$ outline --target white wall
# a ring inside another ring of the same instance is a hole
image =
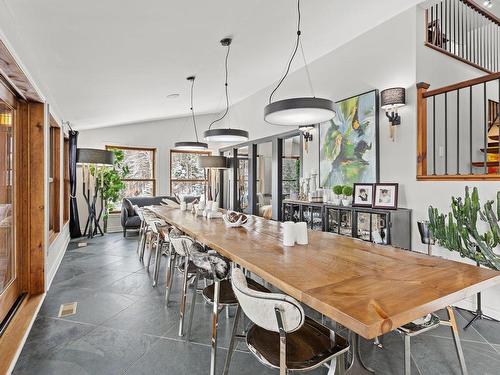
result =
[[[39,95],[49,103],[51,100],[50,90],[42,83],[40,74],[36,69],[36,58],[23,42],[22,38],[18,32],[17,25],[12,15],[8,6],[5,2],[0,2],[0,39],[2,40],[16,60],[18,64],[30,80],[32,84],[37,90]],[[45,287],[48,289],[66,249],[69,238],[69,230],[68,225],[63,226],[61,221],[61,231],[55,240],[50,245],[48,239],[48,184],[48,142],[47,142],[49,130],[48,114],[49,108],[46,104],[45,138],[46,136],[45,149],[45,166],[44,166],[46,182],[45,191],[45,250]],[[57,108],[53,106],[50,111],[56,120],[61,124],[61,120]],[[60,194],[61,199],[60,203],[62,211],[63,203],[63,194]],[[29,65],[35,68],[34,70],[28,70],[25,65]],[[61,147],[61,162],[63,159],[63,147]],[[61,178],[61,190],[63,183]],[[15,44],[16,49],[12,48]],[[61,172],[63,168],[61,164]]]
[[[402,125],[397,129],[396,142],[390,141],[388,123],[384,113],[380,112],[380,182],[398,182],[400,186],[399,206],[413,209],[412,246],[415,251],[426,251],[425,246],[420,243],[416,222],[427,218],[428,205],[432,205],[445,211],[449,210],[451,196],[463,194],[465,182],[416,182],[416,82],[423,81],[430,83],[432,89],[482,75],[483,73],[469,66],[430,49],[424,46],[423,13],[422,8],[414,7],[317,60],[309,65],[316,96],[331,98],[335,101],[374,89],[382,90],[389,87],[402,86],[407,88],[407,105],[401,109]],[[291,128],[269,125],[263,119],[263,108],[268,102],[268,96],[273,87],[268,87],[232,106],[230,114],[230,122],[249,131],[251,140],[284,132]],[[82,148],[90,135],[94,139],[102,139],[101,146],[109,139],[118,143],[124,138],[143,142],[142,125],[123,127],[123,132],[113,132],[113,128],[81,133]],[[304,69],[300,69],[290,75],[275,96],[275,100],[288,97],[310,95]],[[500,288],[488,289],[484,294],[484,310],[489,314],[500,318]],[[309,152],[304,154],[304,170],[319,169],[318,135],[315,131],[314,139],[309,145]],[[478,182],[470,185],[478,186],[482,200],[493,199],[500,187],[496,182]],[[437,254],[457,260],[456,254],[443,249],[436,249]],[[472,301],[464,301],[467,307],[472,308]],[[173,142],[163,141],[167,149]]]

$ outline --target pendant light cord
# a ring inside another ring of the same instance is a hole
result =
[[[230,42],[227,46],[227,50],[225,60],[225,91],[226,107],[225,111],[223,115],[217,119],[211,122],[209,126],[209,130],[210,130],[213,124],[220,121],[225,118],[228,113],[229,109],[229,105],[228,84],[228,59],[230,51]]]
[[[293,52],[288,63],[286,70],[284,74],[280,80],[275,88],[274,88],[269,97],[269,103],[271,103],[274,95],[288,75],[293,61],[297,52],[300,43],[301,29],[300,31],[301,21],[300,0],[297,0],[297,10],[298,14],[297,29],[297,33],[296,40]]]
[[[315,97],[314,89],[313,86],[309,69],[306,59],[303,47],[302,41],[300,41],[300,46],[303,59],[306,72],[311,93],[312,97]]]
[[[194,88],[195,78],[194,75],[191,81],[190,100],[190,108],[192,116],[193,124],[195,133],[196,141],[197,142],[199,142],[197,130],[195,115],[194,108],[194,99],[193,101],[194,93]]]

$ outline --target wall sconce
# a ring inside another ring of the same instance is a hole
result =
[[[304,147],[306,152],[308,152],[308,142],[312,141],[313,139],[312,130],[316,127],[313,125],[307,125],[303,126],[299,126],[299,130],[301,131],[305,142]]]
[[[390,137],[393,142],[395,139],[395,126],[400,125],[401,123],[401,118],[398,112],[398,108],[404,106],[406,102],[405,88],[398,87],[400,88],[391,88],[381,91],[381,108],[385,110],[387,118],[389,119],[390,125]]]

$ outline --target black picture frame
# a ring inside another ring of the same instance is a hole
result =
[[[353,189],[352,206],[355,207],[366,207],[370,208],[373,207],[373,204],[375,196],[374,194],[375,190],[375,184],[369,183],[356,183],[353,185]],[[371,191],[369,195],[368,196],[370,199],[369,203],[360,203],[357,199],[356,192],[358,187],[370,187]]]
[[[335,102],[335,104],[348,100],[352,98],[368,94],[374,92],[375,94],[375,143],[376,147],[375,158],[375,162],[376,164],[375,169],[376,179],[371,183],[379,183],[380,179],[380,97],[378,89],[373,89],[367,91],[344,98]],[[319,184],[320,188],[326,188],[322,186],[321,171],[321,127],[322,129],[321,123],[314,126],[317,128],[318,136],[318,166],[319,164],[318,172]]]
[[[398,207],[398,200],[399,184],[397,183],[378,183],[374,185],[373,198],[373,208],[387,209],[392,210],[396,210]],[[381,204],[377,202],[377,193],[378,189],[384,187],[393,188],[394,199],[393,204]]]

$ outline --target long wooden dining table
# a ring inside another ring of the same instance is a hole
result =
[[[287,247],[282,244],[283,224],[251,215],[247,224],[238,228],[228,228],[221,219],[207,219],[189,212],[165,206],[150,206],[150,210],[170,224],[296,299],[355,333],[351,339],[354,355],[354,362],[349,373],[371,373],[362,363],[359,357],[358,335],[371,340],[421,317],[453,304],[500,283],[500,272],[442,258],[386,246],[379,245],[331,233],[310,230],[308,234],[309,244]],[[212,355],[211,374],[215,373],[215,354],[217,342],[215,320],[214,335],[212,342]]]

